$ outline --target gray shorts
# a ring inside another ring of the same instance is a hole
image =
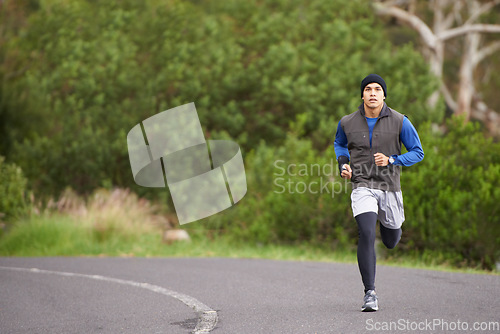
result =
[[[352,208],[354,217],[362,213],[369,212],[375,212],[378,216],[378,220],[386,227],[392,229],[396,229],[400,228],[405,219],[404,212],[402,192],[400,191],[394,192],[368,188],[364,187],[360,187],[353,190],[351,194]]]

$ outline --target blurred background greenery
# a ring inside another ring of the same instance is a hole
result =
[[[265,0],[242,1],[118,0],[0,0],[0,255],[54,255],[105,254],[166,255],[160,233],[177,222],[168,189],[141,188],[133,182],[126,145],[126,133],[135,125],[160,111],[194,101],[207,139],[232,139],[242,147],[249,191],[240,203],[217,215],[182,226],[205,247],[208,242],[231,242],[259,248],[280,245],[289,249],[319,249],[327,254],[354,252],[358,233],[350,209],[349,188],[340,183],[338,192],[285,191],[278,185],[276,164],[333,165],[332,173],[284,175],[284,182],[309,184],[339,182],[332,145],[338,121],[360,105],[359,82],[369,73],[379,73],[388,84],[387,105],[407,115],[419,131],[425,153],[424,161],[403,171],[402,180],[406,217],[403,238],[396,251],[380,252],[385,259],[416,258],[435,263],[492,270],[500,259],[500,145],[484,123],[456,116],[441,97],[437,103],[428,103],[443,81],[453,81],[457,77],[441,78],[432,75],[416,34],[393,20],[378,18],[370,0]],[[490,76],[479,84],[482,93],[494,105],[499,87],[498,77]],[[494,10],[483,15],[486,21],[498,22],[499,12]],[[449,58],[444,69],[444,77],[459,60]],[[483,68],[500,70],[498,61],[490,60]],[[430,15],[422,6],[423,18]]]

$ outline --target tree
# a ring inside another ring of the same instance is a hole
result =
[[[441,113],[426,106],[426,99],[437,87],[436,80],[429,74],[424,58],[409,46],[394,48],[384,35],[383,29],[364,0],[266,1],[217,0],[196,2],[176,0],[69,1],[51,0],[42,2],[37,10],[31,14],[25,27],[4,43],[0,66],[2,102],[0,106],[6,123],[1,137],[9,140],[9,147],[0,147],[0,153],[21,167],[34,190],[53,195],[70,186],[80,193],[89,193],[96,187],[113,185],[125,187],[133,186],[125,139],[127,131],[146,118],[164,110],[194,101],[207,138],[224,139],[231,138],[240,144],[244,152],[255,148],[263,141],[272,146],[282,146],[293,122],[303,124],[301,137],[313,137],[315,149],[328,150],[340,117],[355,110],[360,103],[359,83],[364,76],[373,72],[382,74],[389,86],[388,103],[396,109],[409,115],[416,126],[427,120],[440,121]],[[136,187],[136,191],[153,191]]]
[[[496,6],[500,4],[500,0],[483,1],[475,0],[435,0],[424,3],[433,13],[433,22],[426,23],[422,11],[427,8],[418,7],[417,0],[380,0],[374,5],[379,15],[393,17],[417,31],[423,44],[423,52],[430,64],[431,72],[441,80],[440,91],[443,95],[448,106],[457,114],[464,114],[466,122],[471,118],[482,120],[492,135],[500,135],[500,115],[488,107],[476,91],[475,74],[480,63],[500,49],[500,40],[495,40],[486,44],[484,35],[500,33],[500,25],[481,23],[480,20]],[[458,91],[455,98],[449,88],[443,74],[443,68],[446,51],[450,41],[455,38],[463,38],[460,63]],[[430,101],[431,105],[436,103],[438,94],[434,94]]]

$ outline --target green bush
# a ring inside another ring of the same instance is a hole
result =
[[[438,119],[440,114],[425,107],[425,101],[437,86],[421,56],[412,47],[394,48],[385,37],[382,26],[364,0],[265,1],[215,0],[198,2],[173,0],[119,1],[51,1],[42,2],[30,12],[24,25],[18,29],[6,29],[7,38],[0,45],[0,121],[0,153],[21,166],[37,195],[56,196],[68,186],[86,195],[100,187],[117,186],[131,188],[142,195],[146,193],[158,195],[158,191],[134,185],[127,153],[126,134],[131,128],[144,119],[163,110],[195,101],[207,138],[230,137],[238,142],[244,151],[254,150],[262,139],[270,146],[283,144],[291,122],[304,115],[308,117],[301,137],[311,137],[315,148],[323,149],[330,140],[336,125],[334,120],[355,109],[360,102],[359,82],[369,72],[379,72],[389,84],[389,103],[418,120]],[[6,5],[4,17],[13,16],[11,7]],[[418,98],[412,93],[418,89]],[[401,80],[410,76],[413,80]]]
[[[246,156],[245,164],[248,186],[248,192],[241,202],[222,214],[211,217],[207,223],[203,222],[207,227],[222,230],[240,240],[266,244],[273,243],[288,243],[306,242],[313,244],[345,249],[355,245],[356,227],[350,212],[350,186],[339,178],[338,169],[333,150],[323,153],[316,151],[309,139],[298,139],[296,135],[289,134],[283,146],[279,147],[269,147],[263,142],[253,151]]]
[[[26,212],[27,207],[25,195],[27,181],[22,172],[21,168],[13,164],[6,163],[4,157],[0,156],[0,222],[4,221],[8,223]]]
[[[454,117],[447,122],[447,133],[443,134],[432,130],[432,126],[426,125],[419,133],[424,148],[425,156],[423,162],[407,169],[403,168],[402,183],[405,205],[406,222],[400,248],[405,250],[404,254],[444,254],[454,265],[478,267],[492,269],[500,258],[500,214],[498,201],[500,197],[500,145],[485,137],[477,124],[471,123],[464,124],[463,119]]]

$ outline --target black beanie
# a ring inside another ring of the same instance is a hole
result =
[[[376,83],[380,84],[384,92],[384,96],[387,97],[387,87],[385,82],[383,78],[376,74],[370,74],[363,79],[361,83],[361,97],[363,97],[363,92],[366,86],[371,83]]]

